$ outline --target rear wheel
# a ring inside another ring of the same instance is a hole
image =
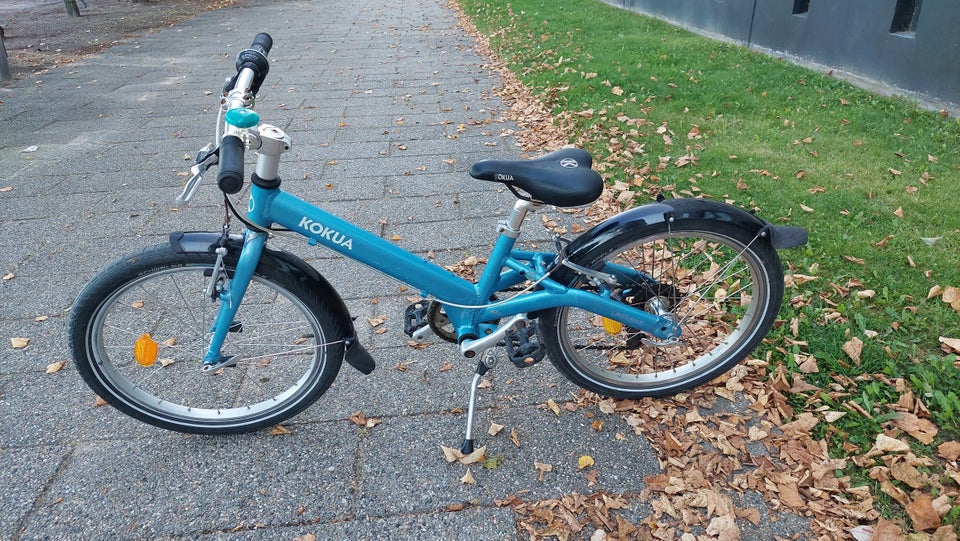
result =
[[[672,318],[682,328],[679,340],[670,344],[622,324],[575,307],[559,307],[541,315],[541,330],[548,355],[560,371],[573,382],[600,395],[624,398],[670,395],[698,386],[725,373],[754,349],[773,325],[783,297],[783,270],[775,250],[765,240],[744,229],[713,221],[687,221],[642,228],[606,241],[575,263],[616,276],[616,286],[592,285],[588,276],[571,278],[574,287],[596,291],[609,286],[611,297],[655,314]]]
[[[73,305],[69,331],[70,343],[80,375],[99,396],[124,413],[161,428],[194,433],[228,433],[250,431],[281,422],[306,408],[328,388],[337,375],[344,352],[343,334],[330,310],[316,296],[302,278],[291,272],[268,252],[263,255],[222,350],[225,355],[236,355],[236,363],[204,374],[200,364],[209,343],[210,329],[219,303],[205,294],[216,258],[206,253],[177,253],[165,244],[126,257],[110,266],[87,284]],[[232,276],[236,258],[228,255],[224,260],[227,276]]]

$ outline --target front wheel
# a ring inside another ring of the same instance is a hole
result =
[[[81,377],[101,397],[121,411],[140,420],[170,430],[203,434],[246,432],[275,424],[307,408],[330,386],[338,372],[345,348],[340,338],[345,335],[333,315],[299,275],[293,274],[268,251],[264,252],[222,349],[224,355],[236,355],[236,363],[211,372],[202,372],[200,362],[208,348],[210,331],[219,303],[206,294],[216,257],[206,253],[179,253],[162,244],[116,261],[87,284],[73,305],[68,334],[74,358]],[[237,257],[229,255],[223,260],[227,278],[232,276]]]
[[[682,328],[678,341],[661,341],[641,331],[575,307],[560,307],[543,313],[540,325],[545,347],[551,360],[566,377],[583,388],[607,397],[630,398],[671,395],[701,385],[725,373],[754,349],[773,325],[783,297],[783,273],[779,257],[768,241],[742,228],[714,221],[692,220],[674,224],[668,223],[642,228],[607,240],[576,263],[617,277],[617,285],[602,284],[582,275],[568,280],[575,287],[601,293],[652,313],[673,319]]]

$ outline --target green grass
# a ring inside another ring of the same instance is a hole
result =
[[[901,377],[923,401],[941,430],[938,442],[960,434],[960,376],[955,357],[942,355],[938,336],[960,338],[960,315],[937,297],[926,299],[932,286],[960,287],[960,122],[904,100],[881,97],[838,80],[738,46],[712,40],[591,0],[512,0],[461,0],[461,5],[507,65],[557,117],[570,119],[579,143],[593,153],[605,178],[638,186],[632,205],[642,204],[659,192],[704,196],[756,209],[765,220],[807,227],[811,240],[805,248],[780,252],[788,271],[818,278],[786,291],[793,302],[784,304],[782,320],[799,319],[799,346],[783,347],[789,324],[774,331],[767,346],[793,370],[792,352],[815,355],[821,371],[806,378],[818,387],[843,382],[846,398],[875,416],[848,415],[835,424],[852,444],[868,449],[900,395],[892,383]],[[792,397],[799,407],[839,406],[825,395]],[[853,337],[865,342],[859,364],[850,359],[841,346]],[[697,162],[677,168],[672,162],[692,152]],[[643,145],[628,159],[620,150]],[[660,172],[656,167],[666,155],[670,164]],[[838,443],[831,451],[844,454]]]

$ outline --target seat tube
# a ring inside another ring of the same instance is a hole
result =
[[[518,199],[508,219],[498,222],[498,228],[499,237],[489,258],[487,266],[478,283],[478,290],[481,296],[488,297],[492,292],[503,263],[510,254],[519,236],[523,221],[528,213],[539,208],[540,204]]]
[[[219,294],[220,303],[217,315],[211,331],[213,335],[207,352],[203,360],[204,365],[218,362],[222,358],[221,349],[234,321],[241,302],[255,271],[266,242],[268,236],[264,233],[247,230],[244,242],[234,274],[223,291]]]

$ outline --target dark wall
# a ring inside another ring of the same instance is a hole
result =
[[[960,0],[606,0],[611,4],[654,16],[701,31],[725,36],[747,45],[794,55],[804,60],[834,68],[953,104],[960,104]]]

